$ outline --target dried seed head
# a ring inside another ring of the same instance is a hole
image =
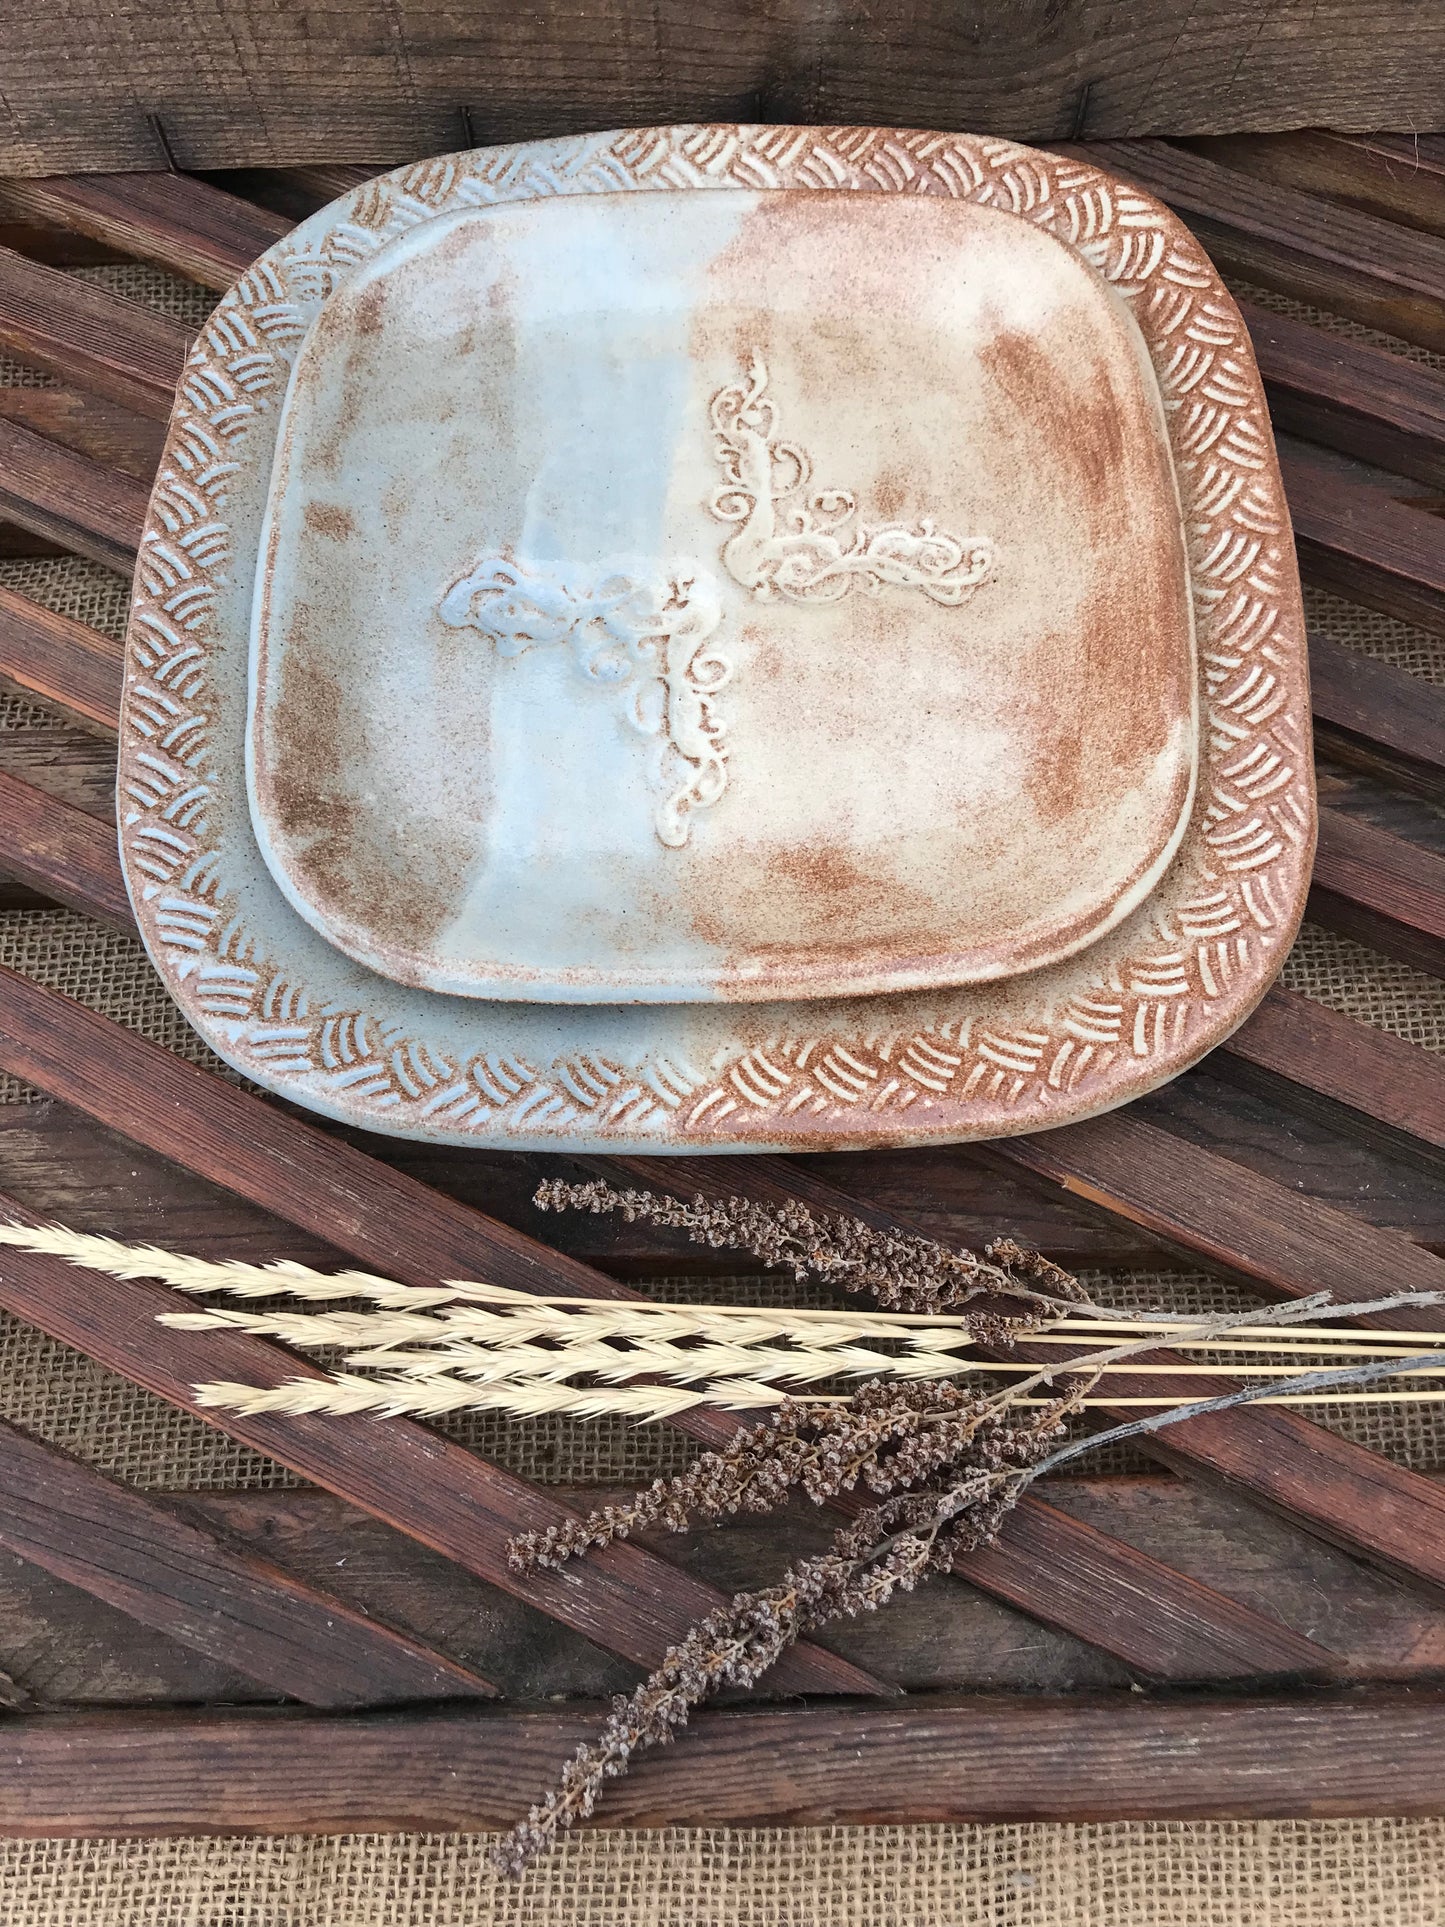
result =
[[[845,1402],[830,1406],[785,1402],[767,1422],[740,1430],[722,1451],[705,1453],[684,1474],[656,1482],[624,1504],[604,1507],[585,1518],[514,1537],[508,1545],[509,1562],[517,1572],[562,1565],[569,1557],[645,1530],[685,1531],[694,1521],[773,1511],[798,1489],[819,1504],[861,1484],[876,1493],[887,1493],[925,1478],[976,1446],[987,1455],[1003,1453],[1009,1432],[992,1395],[939,1380],[917,1384],[873,1380]]]
[[[578,1749],[553,1790],[493,1849],[494,1864],[504,1873],[517,1876],[569,1826],[590,1816],[606,1780],[625,1772],[635,1751],[669,1740],[694,1709],[725,1686],[751,1687],[795,1640],[836,1618],[874,1610],[951,1562],[957,1552],[991,1540],[1074,1402],[1066,1398],[1018,1423],[1003,1421],[991,1454],[997,1466],[960,1468],[939,1487],[890,1496],[839,1531],[828,1551],[793,1565],[779,1585],[754,1593],[740,1593],[693,1628],[634,1695],[618,1699],[596,1742]],[[876,1416],[890,1409],[877,1386],[865,1388]]]
[[[685,1230],[692,1241],[714,1249],[744,1250],[764,1264],[788,1270],[800,1281],[810,1278],[834,1283],[851,1292],[869,1292],[885,1309],[929,1313],[955,1310],[984,1296],[1022,1298],[1028,1309],[1021,1313],[978,1307],[979,1337],[1034,1327],[1039,1311],[1084,1298],[1083,1288],[1066,1272],[1008,1240],[1000,1240],[981,1258],[910,1233],[882,1231],[848,1216],[818,1216],[797,1199],[772,1208],[738,1198],[711,1203],[699,1194],[690,1203],[641,1190],[618,1190],[599,1180],[580,1183],[544,1181],[533,1198],[541,1211],[582,1210],[596,1214],[615,1211],[625,1219]]]

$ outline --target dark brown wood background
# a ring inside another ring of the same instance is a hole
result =
[[[46,7],[13,1],[0,11],[0,173],[36,175],[66,171],[285,165],[313,160],[394,162],[478,144],[618,125],[710,119],[891,124],[993,132],[1027,140],[1199,134],[1312,127],[1421,133],[1445,129],[1445,7],[1440,0],[903,0],[552,0],[540,6],[493,0],[338,0],[324,7],[278,1],[58,0]]]

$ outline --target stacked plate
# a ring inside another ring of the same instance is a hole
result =
[[[146,945],[192,1023],[238,1069],[312,1109],[390,1133],[522,1148],[807,1149],[961,1139],[1036,1129],[1117,1105],[1191,1063],[1245,1017],[1275,974],[1301,913],[1314,832],[1303,617],[1269,422],[1243,324],[1198,245],[1156,202],[1092,168],[1000,142],[882,130],[658,129],[471,153],[390,174],[323,210],[267,254],[222,302],[190,358],[151,507],[129,636],[121,776],[122,856]]]

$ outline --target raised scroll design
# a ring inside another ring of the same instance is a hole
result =
[[[726,747],[713,699],[734,673],[731,660],[709,642],[722,617],[717,585],[706,572],[678,563],[659,578],[616,571],[587,584],[540,565],[524,565],[501,555],[488,555],[445,593],[438,610],[450,628],[474,627],[493,642],[501,657],[515,657],[532,648],[568,646],[578,674],[589,682],[618,689],[623,717],[655,745],[651,780],[659,793],[652,820],[663,845],[679,849],[689,840],[692,812],[716,804],[727,786]]]
[[[769,376],[763,357],[754,354],[745,381],[725,386],[713,398],[710,412],[717,456],[725,478],[708,505],[716,518],[741,525],[723,546],[722,559],[730,574],[763,601],[778,596],[802,604],[840,601],[856,586],[876,595],[886,586],[915,591],[944,606],[962,605],[993,570],[994,546],[986,537],[957,537],[924,518],[915,525],[862,523],[853,493],[839,489],[812,489],[812,461],[798,444],[777,438],[777,404],[766,392]]]

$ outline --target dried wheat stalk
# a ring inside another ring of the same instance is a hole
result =
[[[0,1226],[0,1240],[123,1276],[162,1276],[189,1294],[212,1289],[250,1300],[284,1294],[326,1309],[214,1306],[162,1313],[162,1322],[189,1329],[230,1328],[344,1354],[341,1371],[262,1388],[214,1383],[197,1388],[207,1405],[250,1412],[411,1412],[426,1418],[470,1407],[529,1417],[551,1412],[587,1417],[615,1411],[638,1420],[670,1418],[701,1402],[744,1411],[767,1407],[822,1379],[855,1375],[912,1382],[976,1374],[1027,1376],[1012,1396],[1025,1404],[1047,1377],[1022,1364],[988,1364],[961,1355],[978,1337],[978,1313],[767,1313],[740,1307],[661,1305],[645,1300],[611,1304],[576,1298],[540,1302],[504,1288],[458,1281],[435,1288],[408,1287],[364,1273],[321,1274],[293,1264],[260,1267],[204,1261],[51,1227]],[[1424,1370],[1416,1334],[1409,1345],[1366,1347],[1358,1334],[1325,1332],[1302,1322],[1327,1304],[1311,1301],[1197,1322],[1119,1319],[1075,1298],[1046,1329],[1037,1304],[1026,1322],[1030,1338],[1061,1338],[1077,1356],[1077,1335],[1128,1334],[1131,1348],[1098,1365],[1101,1376],[1128,1369],[1120,1360],[1168,1341],[1173,1346],[1240,1345],[1258,1353],[1291,1343],[1290,1326],[1317,1333],[1316,1346],[1358,1357],[1398,1357],[1400,1372]],[[1175,1380],[1223,1373],[1224,1365],[1159,1365],[1162,1383],[1155,1402],[1179,1401]],[[1283,1378],[1283,1364],[1240,1363],[1234,1376]],[[1348,1309],[1377,1312],[1417,1298],[1399,1294]],[[586,1187],[594,1207],[604,1197],[649,1198]],[[714,1236],[731,1211],[717,1207],[710,1220]],[[1284,1391],[1278,1396],[1304,1402],[1328,1395]],[[751,1208],[743,1231],[757,1238],[757,1209]],[[371,1307],[360,1311],[335,1301],[359,1296]],[[880,1337],[894,1341],[892,1352],[859,1341]],[[813,1403],[841,1402],[814,1394]]]

